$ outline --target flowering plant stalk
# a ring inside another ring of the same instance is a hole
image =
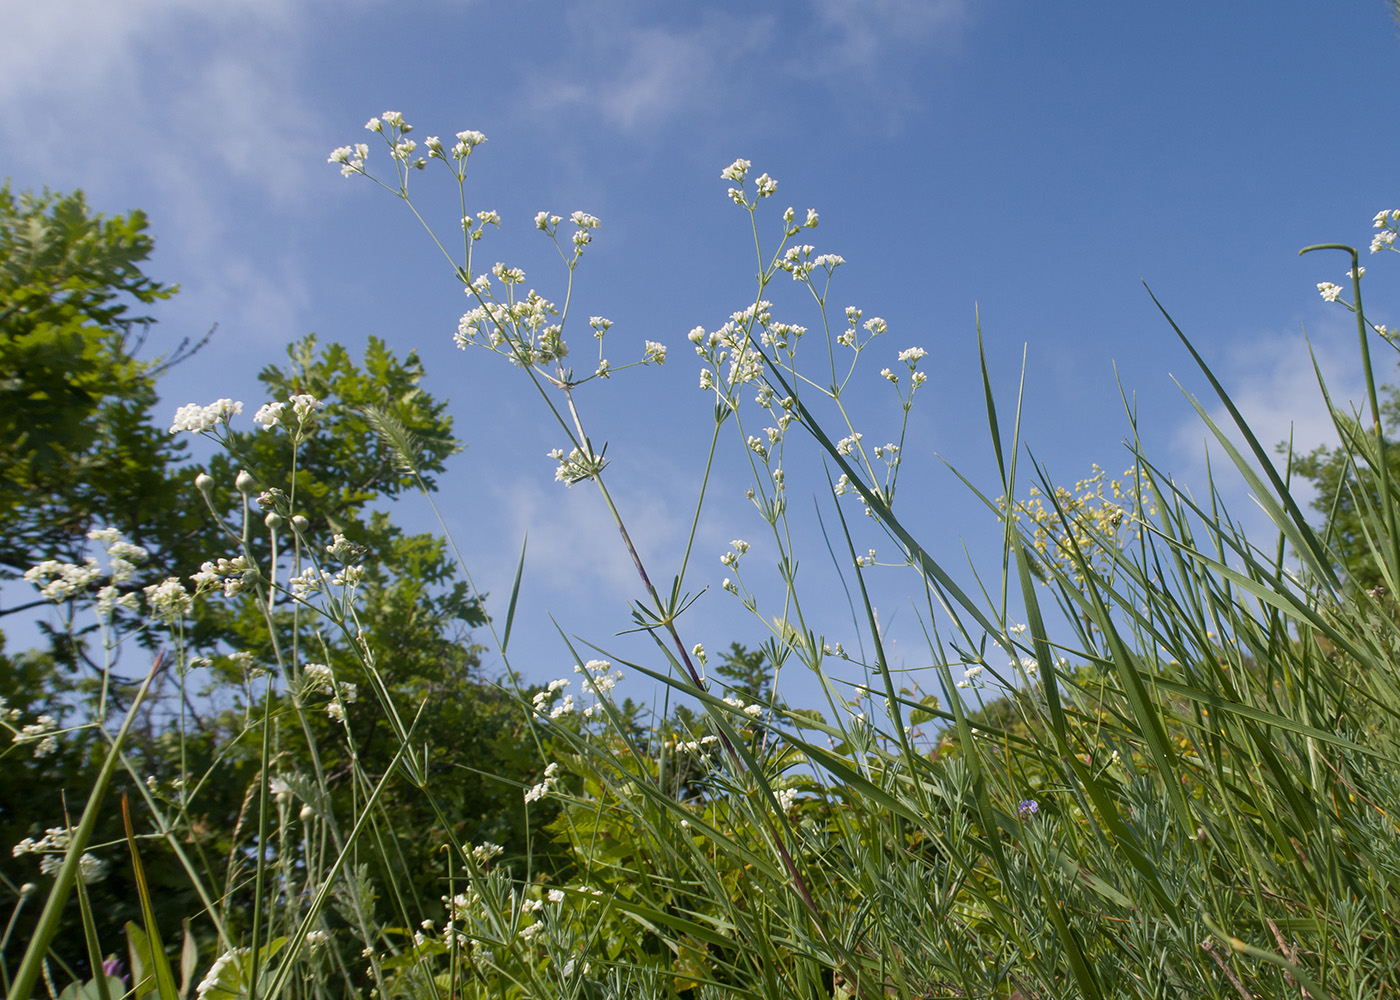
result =
[[[710,891],[669,890],[647,906],[615,895],[608,905],[653,928],[699,985],[742,982],[764,996],[799,992],[817,969],[835,970],[837,993],[1013,990],[1026,995],[1217,994],[1222,988],[1271,995],[1285,981],[1325,996],[1320,977],[1344,941],[1291,944],[1274,918],[1249,917],[1209,874],[1228,856],[1252,871],[1263,846],[1249,816],[1288,815],[1301,831],[1316,829],[1334,779],[1356,787],[1335,758],[1319,767],[1323,747],[1378,763],[1394,755],[1392,738],[1370,728],[1368,744],[1326,725],[1299,697],[1346,705],[1359,675],[1378,704],[1398,704],[1394,672],[1380,646],[1354,632],[1354,597],[1333,570],[1333,559],[1224,390],[1196,355],[1254,454],[1251,462],[1195,404],[1280,531],[1273,557],[1254,545],[1223,516],[1214,481],[1202,508],[1142,453],[1134,430],[1127,487],[1109,504],[1071,503],[1038,466],[1033,536],[1022,536],[1019,423],[1005,442],[984,361],[988,424],[1000,474],[999,499],[982,498],[1003,524],[1005,577],[989,603],[975,598],[929,553],[893,507],[905,435],[870,452],[842,401],[858,357],[888,325],[848,307],[844,330],[829,319],[827,298],[841,257],[788,242],[818,220],[784,211],[779,249],[765,255],[756,210],[778,187],[766,174],[746,188],[750,164],[740,159],[722,171],[732,201],[750,215],[760,271],[755,299],[715,333],[699,327],[688,336],[704,363],[700,386],[715,393],[716,430],[732,416],[756,480],[748,496],[771,529],[785,588],[771,623],[738,571],[750,543],[738,539],[722,560],[735,574],[723,584],[772,632],[768,654],[775,672],[790,657],[812,669],[827,695],[832,721],[721,698],[703,686],[675,624],[683,605],[661,601],[628,541],[653,605],[637,609],[638,623],[669,635],[668,670],[627,665],[701,704],[711,734],[647,749],[604,698],[600,712],[615,729],[610,741],[559,727],[575,706],[552,685],[533,702],[541,730],[567,740],[586,793],[563,794],[554,776],[531,796],[564,795],[578,850],[609,814],[634,824],[635,871],[666,872],[665,885],[705,885],[728,869],[746,871],[743,913]],[[944,692],[996,688],[1000,696],[975,708],[952,696],[946,707],[898,686],[864,582],[876,553],[861,554],[843,514],[839,518],[867,619],[871,678],[846,699],[822,659],[850,657],[807,624],[798,592],[783,459],[793,428],[807,432],[831,467],[835,497],[854,494],[921,581],[932,668]],[[465,263],[453,267],[478,303],[463,319],[457,341],[502,353],[524,369],[570,439],[556,478],[597,481],[626,538],[574,401],[563,325],[537,293],[514,297],[524,273],[497,264],[492,273],[510,293],[499,301],[469,261],[475,233],[464,207]],[[778,320],[765,293],[780,270],[810,291],[826,339],[820,375],[797,361],[806,327]],[[894,908],[861,924],[860,945],[828,935],[853,899],[894,900],[904,875],[941,887],[917,916]],[[857,803],[853,816],[806,825],[791,816],[797,797],[773,792],[797,764],[814,770],[812,817],[832,795]],[[704,767],[714,798],[667,789],[668,771],[710,739],[725,750]],[[925,351],[909,347],[880,375],[897,389],[907,421]],[[1289,906],[1323,915],[1334,903],[1292,868]],[[1395,548],[1381,442],[1382,500],[1374,528],[1380,554]],[[1236,754],[1265,762],[1275,780],[1241,787],[1233,777]],[[1370,672],[1328,679],[1313,664],[1336,649]],[[401,118],[385,115],[401,182],[394,193],[408,201]],[[741,395],[749,391],[774,424],[757,435],[744,430]],[[934,753],[921,749],[915,726],[932,718],[949,723]],[[863,845],[833,870],[809,867],[841,842]],[[594,227],[590,221],[564,255],[570,278]],[[1303,739],[1307,791],[1287,788]],[[825,431],[816,403],[834,402],[840,436]],[[943,862],[932,867],[909,852],[922,838]],[[782,927],[782,949],[763,948],[768,919]],[[672,905],[695,916],[657,926],[657,915]],[[864,698],[884,701],[884,725],[867,717]],[[1017,589],[1026,625],[1012,625],[1009,595]],[[1357,865],[1322,837],[1330,865]],[[988,661],[988,643],[1007,654],[1009,672]],[[561,218],[541,213],[535,224],[552,237]],[[707,960],[687,959],[697,941],[711,941]],[[1368,381],[1367,330],[1354,287]],[[1175,957],[1159,966],[1162,927]],[[1067,863],[1085,875],[1078,887],[1063,881]],[[1059,613],[1042,606],[1039,587],[1049,586]],[[1303,560],[1300,570],[1286,568],[1287,545]],[[876,843],[879,865],[855,862]],[[1253,944],[1240,934],[1247,924],[1265,934]],[[963,945],[934,928],[958,925]],[[367,173],[360,151],[346,172]],[[755,974],[778,968],[781,985]],[[989,724],[995,704],[1010,712]],[[1385,557],[1387,580],[1400,561]]]
[[[1273,525],[1261,543],[1230,518],[1213,472],[1198,499],[1147,455],[1130,412],[1127,471],[1106,485],[1100,469],[1066,490],[1022,449],[1020,400],[1009,422],[1000,415],[985,354],[980,367],[996,477],[986,490],[964,478],[1001,532],[1000,578],[956,575],[931,552],[900,473],[913,450],[908,416],[927,383],[922,346],[892,347],[873,385],[897,398],[896,426],[878,434],[854,404],[866,355],[883,350],[892,324],[833,301],[841,257],[798,241],[818,226],[817,212],[768,211],[779,184],[738,159],[720,172],[752,235],[759,278],[747,304],[717,326],[689,332],[714,426],[683,557],[668,589],[656,584],[608,487],[607,459],[577,389],[667,361],[667,348],[649,340],[618,365],[612,321],[589,318],[597,356],[578,363],[569,311],[577,268],[602,226],[592,214],[537,214],[532,225],[558,249],[566,281],[556,306],[507,263],[473,264],[498,213],[467,207],[466,166],[486,140],[474,130],[417,144],[401,114],[385,113],[367,126],[385,141],[394,177],[375,178],[368,143],[338,148],[329,157],[348,176],[374,179],[422,218],[409,195],[411,175],[441,159],[459,188],[462,246],[433,237],[470,299],[455,339],[513,365],[559,429],[555,480],[596,484],[642,581],[633,620],[654,639],[655,657],[626,659],[560,634],[573,674],[527,689],[512,670],[520,743],[541,762],[535,779],[506,782],[534,837],[560,846],[551,858],[463,834],[448,805],[469,760],[442,771],[420,727],[428,697],[403,699],[387,679],[391,658],[365,628],[366,556],[342,534],[315,546],[297,483],[298,452],[320,412],[314,395],[265,405],[254,420],[287,433],[292,489],[282,492],[239,477],[242,523],[228,525],[233,557],[205,565],[192,598],[178,581],[148,596],[176,631],[188,600],[252,595],[278,669],[236,739],[258,747],[221,887],[191,860],[220,949],[194,991],[201,1000],[351,995],[372,988],[381,998],[672,997],[1119,998],[1388,997],[1400,959],[1393,872],[1400,871],[1400,612],[1393,597],[1400,571],[1389,456],[1368,343],[1392,338],[1362,312],[1358,256],[1351,248],[1352,301],[1327,282],[1322,296],[1356,312],[1372,417],[1369,429],[1332,407],[1350,479],[1339,486],[1365,543],[1365,564],[1351,562],[1304,516],[1290,484],[1183,333],[1235,428],[1190,400]],[[746,493],[760,534],[731,541],[715,598],[738,601],[767,634],[760,649],[719,656],[684,630],[699,520],[726,427],[753,480]],[[808,469],[820,461],[826,539],[850,588],[853,635],[804,604],[806,551],[787,498]],[[913,666],[895,656],[871,591],[872,574],[906,573],[926,648]],[[440,850],[426,891],[396,858],[405,840],[424,837],[384,804],[397,786],[429,805]],[[405,480],[427,489],[418,439],[382,406],[361,409]],[[177,851],[196,814],[183,787],[171,807],[152,789],[145,799],[161,841]],[[392,752],[376,772],[351,722],[361,698],[384,720]],[[226,401],[180,410],[175,427],[220,438],[240,407]],[[624,676],[650,678],[679,706],[652,717],[619,694]],[[788,706],[779,682],[790,669],[807,670],[823,694],[822,710]],[[350,808],[337,807],[323,760],[331,744],[345,749]],[[506,666],[524,555],[502,624],[484,622]],[[1377,215],[1372,251],[1393,250],[1400,212]],[[780,574],[776,593],[758,585],[753,560],[772,556]],[[53,567],[34,581],[62,592],[82,570]],[[280,770],[294,741],[307,748],[308,774]],[[206,790],[219,762],[192,784]]]

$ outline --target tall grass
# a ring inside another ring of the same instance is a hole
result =
[[[413,728],[416,705],[396,704],[382,682],[370,685],[400,747],[394,768],[375,776],[356,769],[354,812],[335,814],[322,771],[273,784],[279,742],[306,725],[313,697],[292,698],[290,717],[250,717],[265,763],[248,796],[242,853],[222,886],[188,860],[223,954],[194,961],[183,990],[205,997],[324,997],[372,989],[381,997],[793,997],[1376,998],[1400,993],[1400,825],[1400,620],[1395,603],[1400,547],[1354,249],[1352,298],[1373,420],[1365,431],[1334,408],[1341,445],[1380,489],[1354,495],[1384,588],[1351,587],[1328,537],[1309,525],[1289,482],[1180,329],[1233,425],[1219,426],[1206,403],[1192,400],[1217,445],[1273,523],[1266,537],[1248,537],[1227,512],[1218,468],[1195,497],[1144,453],[1130,413],[1131,464],[1105,497],[1101,477],[1063,490],[1026,455],[1017,408],[997,407],[985,358],[986,425],[999,476],[987,489],[967,481],[1002,534],[1002,579],[964,581],[933,558],[895,509],[904,426],[889,433],[899,444],[867,447],[849,415],[844,388],[885,323],[827,308],[838,260],[795,242],[817,219],[765,211],[772,182],[739,160],[724,171],[734,203],[751,218],[759,278],[752,300],[719,329],[690,335],[714,395],[711,463],[728,434],[752,467],[752,497],[771,533],[785,587],[779,594],[750,593],[740,568],[748,545],[735,543],[727,585],[768,624],[767,669],[807,669],[826,695],[820,708],[743,700],[704,677],[705,652],[686,638],[687,568],[706,491],[701,487],[682,565],[658,577],[633,545],[574,389],[608,371],[575,376],[566,361],[571,285],[597,220],[540,216],[535,223],[559,248],[568,279],[560,307],[528,294],[509,268],[475,269],[471,253],[490,216],[472,217],[465,196],[466,165],[481,138],[462,132],[456,148],[425,142],[463,191],[461,250],[437,243],[475,300],[458,340],[507,361],[568,438],[558,478],[599,489],[640,576],[636,623],[656,641],[648,661],[602,660],[560,638],[579,666],[578,687],[520,691],[520,708],[551,770],[525,797],[559,803],[560,817],[535,835],[567,842],[570,866],[541,873],[442,828],[444,908],[432,911],[393,881],[395,817],[379,804],[389,782],[438,794]],[[866,663],[831,645],[804,606],[795,569],[805,540],[788,519],[785,458],[813,452],[831,469],[830,541],[841,549],[866,625]],[[873,516],[907,565],[926,640],[926,681],[916,690],[891,668],[847,515]],[[256,573],[262,607],[287,604],[354,639],[354,588],[309,595],[287,582],[301,558],[293,497],[269,518],[274,558]],[[610,697],[616,668],[650,678],[692,709],[667,719],[641,720]],[[407,203],[415,156],[401,117],[374,120],[397,172],[381,185]],[[791,277],[812,294],[811,330],[774,319],[768,284]],[[10,995],[28,1000],[61,906],[62,875]],[[908,414],[922,385],[921,351],[904,351],[887,375]],[[171,813],[148,797],[144,822],[176,852],[194,809]],[[296,650],[280,650],[282,675],[294,691],[323,690]],[[854,662],[872,679],[853,699],[833,665]],[[507,665],[516,593],[491,633]],[[364,148],[333,153],[349,176],[368,175]],[[163,999],[182,992],[168,972],[148,981]],[[384,427],[411,472],[413,442]],[[371,678],[382,651],[356,646]],[[660,363],[666,351],[648,343],[636,364]],[[603,340],[609,324],[595,316],[586,335]],[[252,915],[235,941],[230,912]],[[84,850],[75,837],[66,873]]]

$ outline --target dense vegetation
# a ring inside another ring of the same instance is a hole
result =
[[[731,200],[754,221],[759,279],[753,298],[718,328],[690,334],[713,400],[714,450],[730,434],[755,473],[750,495],[771,529],[786,587],[778,595],[750,592],[737,539],[724,586],[772,628],[764,645],[713,657],[685,639],[685,567],[661,590],[645,572],[636,623],[657,640],[651,661],[615,664],[575,649],[576,675],[536,689],[480,673],[480,641],[508,659],[515,593],[484,598],[442,538],[404,533],[385,501],[434,484],[458,444],[445,404],[421,389],[422,365],[372,340],[362,362],[309,336],[261,374],[271,400],[249,419],[231,399],[181,408],[170,431],[153,414],[156,379],[191,348],[141,361],[149,321],[126,312],[174,292],[141,273],[151,247],[142,216],[95,217],[79,196],[0,197],[0,352],[6,367],[0,461],[1,572],[28,580],[60,616],[45,648],[4,655],[0,830],[18,850],[0,868],[14,907],[0,952],[7,993],[23,1000],[46,985],[108,1000],[130,989],[162,996],[601,997],[1379,997],[1397,993],[1400,772],[1399,468],[1391,444],[1400,395],[1377,387],[1368,347],[1388,334],[1365,317],[1355,250],[1351,288],[1319,287],[1355,315],[1370,396],[1365,419],[1336,414],[1339,445],[1277,464],[1216,385],[1234,428],[1202,418],[1274,523],[1269,538],[1245,538],[1215,489],[1194,499],[1137,447],[1129,469],[1060,489],[1026,461],[1016,427],[987,395],[987,426],[1000,478],[980,495],[1004,542],[1005,580],[979,591],[931,559],[896,511],[905,425],[879,432],[900,445],[867,446],[847,415],[844,377],[871,351],[897,358],[882,373],[909,414],[924,382],[921,348],[884,351],[885,321],[826,304],[839,258],[798,242],[818,216],[765,211],[775,184],[741,159],[724,170]],[[506,265],[477,269],[471,255],[494,213],[470,217],[450,274],[475,297],[457,339],[535,386],[571,439],[557,454],[559,479],[599,489],[631,544],[574,389],[632,365],[569,368],[569,292],[598,220],[540,214],[534,225],[560,248],[568,284],[556,307]],[[788,449],[816,449],[836,476],[828,507],[866,630],[868,690],[839,687],[832,666],[856,663],[802,609],[799,538],[787,522]],[[873,517],[910,572],[928,640],[926,682],[891,672],[864,585],[874,558],[856,550],[846,516]],[[378,182],[407,202],[409,171],[443,165],[462,186],[479,133],[417,147],[400,115],[371,120],[396,175]],[[611,694],[622,670],[670,687],[676,709],[657,719]],[[809,669],[829,696],[820,708],[787,705],[773,681],[781,669]],[[780,278],[811,292],[811,330],[776,316],[769,285]],[[367,146],[332,153],[348,177],[372,176]],[[1374,252],[1393,250],[1400,211],[1376,216]],[[219,443],[214,458],[197,464],[179,443],[185,431]],[[1287,473],[1319,487],[1315,517],[1299,509]],[[664,363],[666,348],[646,342],[633,365]],[[592,316],[585,336],[603,341],[611,324]]]

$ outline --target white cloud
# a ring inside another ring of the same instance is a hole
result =
[[[1322,445],[1335,445],[1337,438],[1318,383],[1307,341],[1300,335],[1265,334],[1242,341],[1231,349],[1228,359],[1215,372],[1276,468],[1283,472],[1283,457],[1273,449],[1291,438],[1295,453],[1304,453]],[[1187,485],[1198,499],[1206,498],[1206,449],[1210,453],[1212,475],[1231,506],[1231,513],[1245,524],[1249,538],[1262,538],[1268,526],[1266,517],[1249,497],[1247,489],[1208,427],[1192,412],[1172,435],[1172,449],[1179,458],[1173,476],[1179,484]],[[1334,405],[1348,412],[1364,398],[1364,383],[1358,371],[1353,340],[1340,328],[1323,330],[1311,345]],[[1244,441],[1224,407],[1213,397],[1198,399],[1216,423],[1246,455]],[[1303,507],[1312,497],[1305,484],[1295,484],[1294,495]]]
[[[613,520],[596,489],[587,483],[570,488],[556,483],[523,478],[496,489],[496,509],[507,514],[499,536],[509,548],[529,533],[528,575],[534,586],[541,586],[551,597],[567,599],[570,604],[584,597],[591,603],[600,599],[619,608],[642,593],[642,585]],[[628,531],[645,564],[659,561],[675,543],[675,521],[664,498],[644,491],[616,498],[626,515]],[[513,558],[498,559],[492,561],[513,570]]]
[[[951,33],[965,18],[964,0],[814,0],[815,28],[820,41],[816,47],[820,57],[813,69],[820,65],[821,72],[856,69],[866,71],[878,68],[884,54],[893,48],[924,42],[938,31]]]
[[[570,7],[567,58],[537,74],[529,85],[528,100],[540,111],[583,111],[624,132],[650,128],[683,115],[729,116],[737,106],[753,114],[780,97],[782,87],[792,82],[816,84],[878,111],[880,120],[896,121],[902,110],[914,102],[888,60],[929,44],[944,45],[955,38],[965,18],[965,0],[822,0],[784,6],[779,14],[736,16],[710,9],[682,25],[674,23],[676,10],[694,10],[629,0],[595,0]]]
[[[8,28],[0,39],[0,134],[10,156],[64,183],[87,183],[83,174],[129,183],[142,177],[156,185],[208,190],[216,178],[255,184],[264,196],[283,202],[292,200],[314,161],[310,147],[287,137],[304,136],[313,116],[299,97],[296,56],[301,44],[301,5],[270,0],[231,0],[218,4],[189,0],[53,0],[47,4],[0,2]]]
[[[540,110],[585,109],[595,112],[606,123],[626,131],[652,126],[683,113],[721,107],[733,94],[738,63],[767,47],[773,35],[773,16],[736,17],[707,11],[696,26],[673,28],[641,23],[635,5],[609,1],[575,5],[568,16],[573,39],[567,48],[568,60],[531,82],[529,99]]]

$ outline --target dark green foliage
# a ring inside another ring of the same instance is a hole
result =
[[[440,849],[448,839],[501,842],[515,856],[529,851],[521,789],[538,779],[539,758],[512,695],[482,677],[469,630],[487,621],[481,595],[470,592],[441,538],[403,531],[384,504],[407,491],[432,490],[448,458],[461,449],[443,401],[422,390],[423,367],[414,353],[401,359],[375,337],[358,365],[341,345],[307,337],[290,347],[286,366],[268,365],[259,376],[273,401],[308,392],[327,403],[295,444],[286,429],[248,430],[253,401],[206,468],[187,462],[184,445],[154,413],[157,376],[189,353],[183,345],[163,361],[137,358],[152,320],[128,311],[174,294],[139,270],[153,248],[142,212],[109,220],[91,213],[81,195],[14,196],[0,189],[0,579],[16,577],[44,558],[78,563],[93,551],[86,532],[110,525],[151,554],[125,592],[176,575],[187,582],[204,561],[239,555],[246,505],[233,480],[246,469],[262,490],[277,489],[306,521],[301,536],[303,566],[343,567],[325,551],[336,534],[354,544],[362,571],[354,625],[379,655],[372,678],[352,647],[354,631],[304,612],[294,618],[285,596],[271,616],[284,663],[324,662],[363,692],[340,727],[318,705],[303,728],[293,716],[263,611],[251,589],[229,600],[215,593],[198,600],[182,631],[186,658],[209,657],[204,673],[164,672],[128,746],[131,771],[118,779],[131,798],[139,831],[157,827],[141,796],[145,784],[176,831],[172,841],[141,841],[162,939],[178,942],[187,916],[207,948],[213,946],[191,878],[169,846],[178,842],[209,891],[228,900],[231,930],[246,930],[262,746],[256,724],[269,711],[277,734],[271,775],[309,775],[319,765],[334,813],[353,817],[366,791],[362,783],[388,774],[398,744],[380,707],[386,699],[407,720],[437,806],[396,774],[382,798],[371,874],[398,886],[399,899],[380,899],[381,920],[440,915]],[[79,811],[105,748],[92,729],[65,734],[53,754],[36,758],[33,744],[0,744],[0,887],[46,882],[33,855],[11,858],[8,848]],[[48,649],[0,655],[0,694],[24,725],[45,713],[70,726],[93,718],[102,689],[102,659],[86,600],[61,605]],[[101,940],[115,948],[126,920],[140,920],[115,797],[96,834],[95,854],[110,862],[108,878],[88,886]],[[127,708],[134,688],[121,677],[142,674],[151,661],[129,649],[120,669],[108,675],[108,717]],[[75,908],[54,955],[80,971],[88,964]],[[248,551],[265,567],[270,551],[258,504],[249,505]],[[149,648],[174,646],[168,629],[151,626],[140,639]],[[22,914],[11,941],[22,944],[38,905]],[[35,594],[0,615],[49,605]],[[250,664],[269,671],[274,688],[248,678]],[[202,471],[215,480],[205,497],[193,482]],[[135,627],[144,616],[122,611],[117,626]],[[195,793],[183,806],[179,782]]]
[[[145,362],[138,358],[152,319],[129,314],[132,305],[148,305],[171,296],[177,290],[146,277],[139,268],[153,249],[143,212],[110,218],[91,213],[81,193],[13,196],[8,185],[0,189],[0,579],[12,578],[46,557],[81,562],[87,530],[104,524],[119,528],[132,541],[156,549],[173,549],[197,527],[191,487],[170,477],[184,453],[183,445],[150,420],[158,374],[191,353],[185,341],[165,358]],[[157,557],[140,584],[167,561]]]

